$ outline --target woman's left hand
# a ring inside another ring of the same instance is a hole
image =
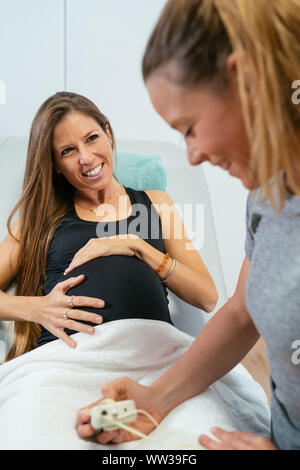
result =
[[[75,268],[93,259],[101,256],[118,255],[135,256],[135,247],[137,247],[140,240],[142,240],[140,237],[134,234],[121,234],[115,236],[99,238],[91,238],[86,245],[84,245],[81,249],[77,251],[70,264],[63,274],[67,274]]]
[[[222,429],[217,427],[210,430],[219,441],[219,442],[204,435],[199,436],[199,441],[201,445],[210,450],[277,450],[273,443],[266,438],[261,436],[246,432],[242,432],[238,431],[228,432]]]

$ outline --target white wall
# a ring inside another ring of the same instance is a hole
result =
[[[145,45],[159,13],[166,0],[112,0],[106,1],[100,0],[69,0],[67,11],[67,50],[69,51],[67,59],[67,85],[69,90],[86,94],[99,105],[103,112],[109,116],[116,134],[119,138],[134,139],[138,138],[164,140],[174,143],[179,143],[179,135],[160,119],[151,106],[141,75],[141,61]],[[87,13],[83,21],[84,10]]]
[[[152,108],[141,77],[141,59],[148,36],[166,0],[0,0],[0,79],[6,83],[6,104],[0,104],[0,139],[13,135],[28,135],[33,117],[41,103],[53,93],[64,89],[82,94],[90,98],[110,119],[117,138],[163,140],[180,145],[184,145],[178,133],[168,127]],[[223,171],[204,164],[204,168],[210,190],[228,297],[233,293],[244,255],[245,215],[245,202],[247,193],[239,181],[232,179]]]
[[[64,87],[64,25],[63,4],[62,0],[0,0],[0,80],[4,80],[6,84],[6,105],[0,105],[0,138],[10,135],[28,135],[32,118],[40,105],[49,95]]]

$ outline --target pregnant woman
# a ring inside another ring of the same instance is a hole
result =
[[[188,303],[209,312],[215,309],[217,294],[213,280],[196,250],[186,249],[186,243],[190,243],[178,213],[172,210],[173,202],[165,192],[157,190],[137,191],[121,185],[113,175],[115,142],[113,132],[108,120],[90,100],[76,93],[58,92],[43,102],[34,119],[30,134],[22,196],[8,219],[8,227],[15,212],[20,207],[20,214],[0,246],[0,320],[14,320],[14,342],[5,360],[10,360],[40,346],[59,338],[72,347],[77,346],[72,336],[76,332],[95,333],[95,325],[121,319],[136,318],[159,320],[172,324],[168,306],[167,287]],[[17,280],[17,296],[11,296],[3,292],[15,276]],[[158,227],[157,236],[152,236],[154,227]],[[181,232],[183,237],[174,236]]]

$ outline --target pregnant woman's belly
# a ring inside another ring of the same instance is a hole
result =
[[[66,295],[83,296],[99,298],[104,300],[105,304],[104,308],[98,308],[83,306],[79,309],[100,314],[103,318],[103,323],[110,321],[131,318],[139,318],[159,320],[168,322],[172,324],[170,317],[166,290],[158,276],[149,265],[138,258],[121,255],[113,255],[106,257],[96,258],[74,269],[64,277],[62,270],[56,273],[57,279],[52,285],[46,283],[44,289],[45,295],[59,282],[84,273],[85,277],[82,282],[67,291]],[[50,333],[43,329],[38,345],[42,344],[56,338]],[[77,332],[66,329],[67,334],[72,334]],[[96,324],[84,322],[91,325],[96,326]]]
[[[97,258],[90,261],[78,267],[71,272],[68,277],[77,276],[81,274],[85,274],[85,281],[68,290],[67,295],[81,295],[103,299],[105,302],[105,307],[100,309],[92,308],[88,311],[99,312],[103,317],[104,321],[108,321],[116,319],[139,317],[140,318],[154,318],[162,320],[168,320],[169,311],[168,306],[168,301],[165,290],[157,274],[147,264],[136,257],[132,257],[120,255],[113,255],[113,256]]]

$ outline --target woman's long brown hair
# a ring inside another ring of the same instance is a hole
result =
[[[300,78],[300,0],[168,0],[147,43],[142,65],[143,77],[146,82],[153,74],[161,74],[172,80],[184,89],[201,88],[216,92],[226,92],[227,82],[226,68],[228,55],[232,52],[237,52],[237,69],[239,81],[239,90],[251,153],[250,165],[257,175],[262,189],[262,199],[268,198],[276,210],[278,209],[273,192],[274,185],[279,191],[280,208],[283,208],[286,192],[282,171],[284,171],[293,192],[300,197],[300,185],[294,177],[300,174],[300,105],[292,98],[296,90],[292,87]]]
[[[31,127],[28,145],[26,165],[21,195],[20,199],[14,207],[7,220],[7,228],[9,232],[20,244],[18,267],[16,278],[16,295],[25,296],[42,296],[45,277],[48,251],[51,239],[58,225],[74,206],[74,187],[59,173],[54,170],[54,160],[52,144],[53,129],[65,116],[74,111],[79,111],[93,118],[105,132],[108,124],[112,137],[112,146],[115,151],[115,139],[109,121],[99,110],[95,104],[85,97],[72,92],[58,92],[46,100],[40,107],[35,116]],[[15,358],[35,348],[41,332],[41,326],[36,323],[25,321],[15,321],[14,326],[14,337],[12,345],[6,356],[5,361]],[[18,208],[20,221],[20,241],[15,238],[11,230],[11,221]]]

